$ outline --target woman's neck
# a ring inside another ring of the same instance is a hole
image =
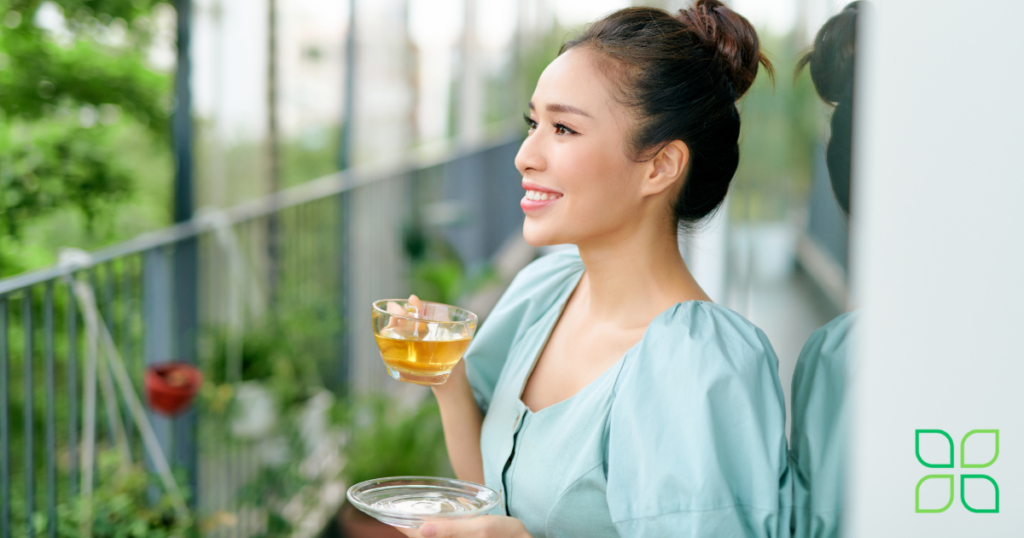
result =
[[[654,317],[678,302],[693,300],[711,301],[693,278],[680,254],[676,238],[668,234],[642,233],[613,234],[618,237],[603,237],[598,241],[579,245],[580,255],[586,270],[575,293],[590,317],[596,321],[611,323],[624,328],[646,327]]]

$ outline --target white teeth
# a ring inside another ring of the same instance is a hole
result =
[[[559,196],[553,193],[546,193],[538,191],[528,190],[525,196],[528,200],[539,201],[553,200],[559,197]]]

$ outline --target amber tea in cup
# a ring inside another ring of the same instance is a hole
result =
[[[421,300],[416,306],[408,300],[391,299],[377,301],[373,304],[372,323],[375,338],[390,376],[398,380],[423,385],[439,385],[446,381],[452,369],[463,356],[474,334],[478,317],[469,311],[453,306]]]

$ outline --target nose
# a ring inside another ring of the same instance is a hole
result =
[[[541,138],[536,132],[527,136],[523,142],[515,158],[515,165],[521,175],[525,176],[530,171],[542,171],[546,169],[546,161],[542,149]]]

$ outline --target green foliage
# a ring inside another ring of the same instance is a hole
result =
[[[434,301],[447,304],[452,304],[460,297],[463,280],[463,269],[458,260],[425,260],[413,264],[412,273],[412,290],[423,300]]]
[[[448,460],[440,414],[436,401],[432,397],[411,411],[403,411],[394,401],[383,396],[369,397],[352,408],[352,426],[349,440],[343,450],[346,463],[342,473],[347,483],[352,484],[381,477],[414,475],[425,476],[453,476]]]
[[[63,207],[76,207],[84,214],[88,223],[93,223],[106,205],[123,199],[131,192],[132,181],[115,160],[113,149],[108,142],[110,131],[102,127],[87,128],[80,126],[75,120],[46,118],[31,122],[14,121],[6,125],[7,129],[0,129],[0,227],[0,233],[18,237],[24,223],[34,218],[51,213]]]
[[[247,328],[242,338],[241,369],[241,381],[265,381],[279,403],[286,406],[303,401],[311,394],[325,385],[321,371],[322,366],[335,359],[334,346],[337,340],[336,335],[342,330],[342,322],[331,310],[308,307],[291,312],[287,315],[269,316],[257,325]],[[227,366],[228,332],[223,326],[209,329],[203,346],[204,356],[203,364],[211,391],[227,382],[226,370]]]
[[[57,536],[64,538],[76,538],[82,535],[83,526],[91,521],[92,538],[162,538],[199,536],[191,521],[178,521],[170,497],[164,494],[153,506],[148,501],[148,488],[158,482],[137,465],[123,465],[116,451],[105,451],[98,454],[98,486],[94,489],[91,505],[87,504],[82,496],[61,500],[57,506]],[[35,512],[32,523],[37,535],[43,535],[49,521],[45,512]]]
[[[52,116],[58,113],[58,107],[63,106],[76,109],[81,106],[114,105],[149,127],[154,134],[166,140],[169,124],[168,92],[169,77],[149,70],[145,65],[142,53],[136,50],[120,50],[100,45],[90,40],[76,40],[69,48],[60,46],[37,30],[0,32],[0,51],[7,56],[7,68],[0,72],[0,92],[4,97],[1,105],[4,113],[13,118],[34,119]],[[24,23],[19,29],[30,26]]]
[[[411,265],[410,285],[412,290],[420,299],[448,304],[454,304],[462,298],[499,279],[494,267],[489,263],[466,269],[454,248],[442,235],[422,224],[406,226],[403,236],[405,253],[410,257]]]
[[[166,0],[53,0],[55,4],[61,7],[68,18],[71,25],[76,28],[87,27],[93,19],[102,24],[108,24],[111,20],[120,18],[130,23],[135,22],[148,16],[157,4],[166,3]],[[23,1],[24,4],[39,4],[38,0]]]
[[[83,239],[76,226],[67,226],[69,211],[82,215],[88,244],[96,241],[94,225],[106,215],[113,215],[112,207],[129,200],[136,189],[138,171],[119,139],[126,121],[142,126],[149,144],[168,150],[170,77],[146,67],[144,52],[152,33],[151,11],[158,4],[153,0],[59,0],[53,3],[63,10],[65,31],[50,33],[34,24],[40,0],[0,0],[4,23],[0,29],[0,194],[0,275],[8,275],[51,262],[53,257],[34,252],[38,244],[25,245],[27,231],[51,219],[61,219],[61,245],[88,246],[68,239]],[[167,177],[171,160],[159,157],[146,163],[143,174],[151,175],[162,167]]]

